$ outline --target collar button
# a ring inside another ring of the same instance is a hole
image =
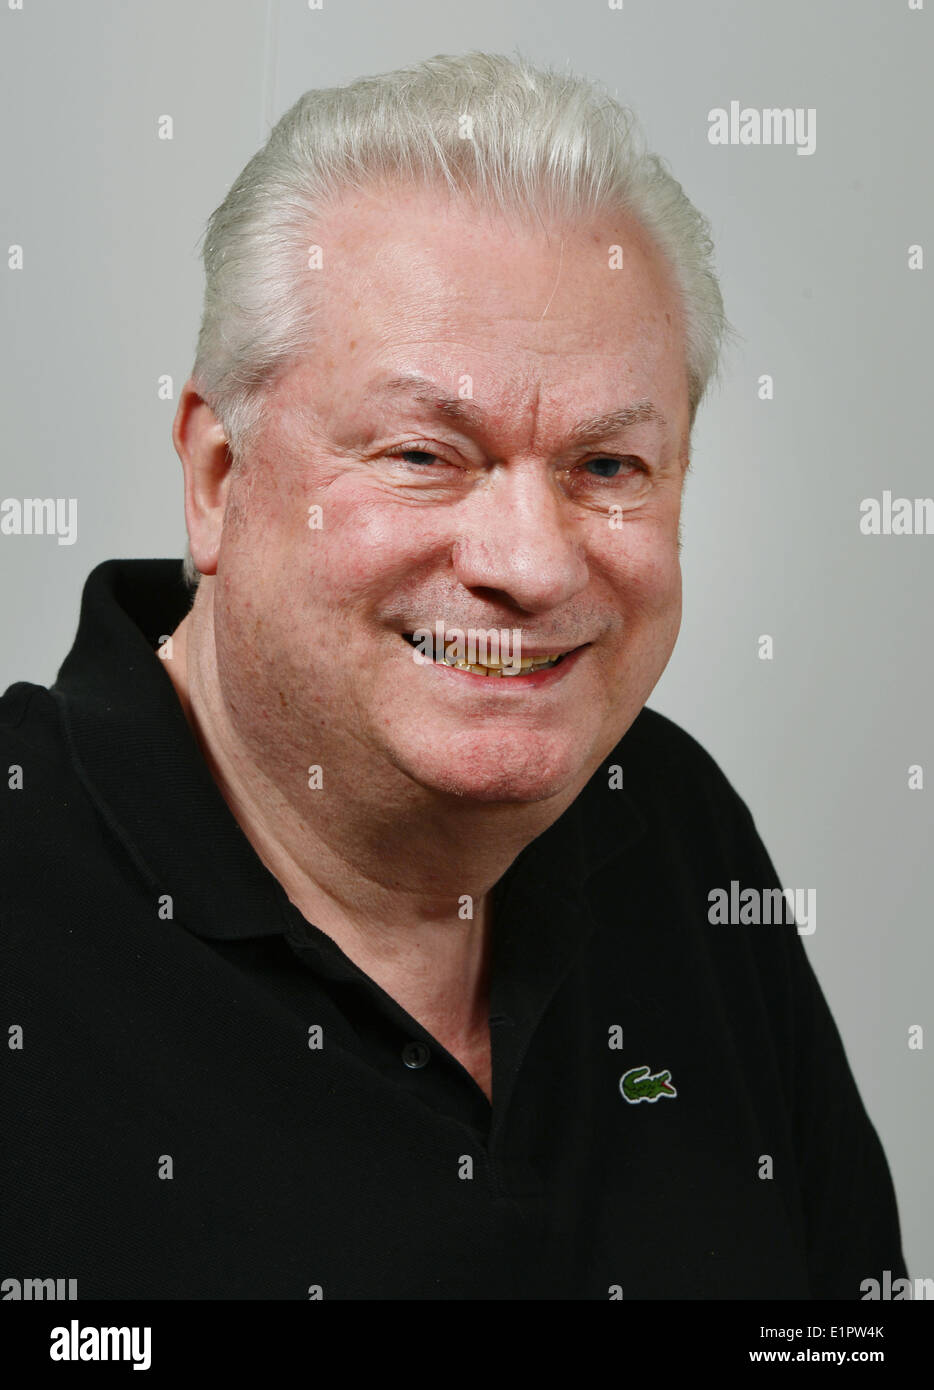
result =
[[[402,1050],[402,1060],[409,1069],[419,1069],[424,1067],[430,1059],[431,1054],[429,1048],[425,1043],[416,1041],[409,1041]]]

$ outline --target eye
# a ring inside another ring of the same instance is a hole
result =
[[[620,476],[622,470],[629,474],[645,471],[639,460],[629,455],[623,458],[601,457],[588,460],[581,466],[588,470],[594,470],[592,476],[611,480]]]
[[[417,466],[443,462],[438,456],[428,451],[416,448],[410,448],[391,452],[386,456],[392,458],[399,458],[413,466]]]
[[[404,470],[415,472],[425,472],[440,468],[448,469],[452,466],[449,460],[418,444],[412,444],[394,449],[385,453],[383,457],[397,463]]]

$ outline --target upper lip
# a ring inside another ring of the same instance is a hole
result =
[[[548,646],[534,647],[528,646],[525,642],[521,642],[519,649],[521,657],[535,657],[565,655],[586,644],[577,644],[573,646]]]
[[[564,655],[576,650],[580,647],[589,645],[589,641],[570,645],[550,644],[531,645],[520,636],[518,644],[520,656],[529,658]],[[424,627],[403,629],[402,635],[408,638],[412,636],[415,630],[426,631]],[[472,630],[464,628],[457,631],[468,632]],[[487,631],[492,629],[477,629],[473,631]],[[446,634],[453,630],[446,628]],[[455,640],[446,636],[446,640]],[[427,630],[434,631],[433,627]],[[513,649],[510,644],[509,651]]]

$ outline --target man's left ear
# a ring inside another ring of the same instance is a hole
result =
[[[202,575],[216,574],[228,488],[231,475],[232,457],[224,430],[211,408],[198,392],[190,379],[183,388],[173,426],[172,438],[184,470],[185,513],[191,553],[195,566]]]

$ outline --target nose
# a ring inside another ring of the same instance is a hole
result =
[[[498,466],[458,513],[463,528],[453,547],[454,570],[460,583],[528,613],[544,613],[566,603],[587,585],[589,573],[583,550],[583,521],[540,464],[530,461]]]

